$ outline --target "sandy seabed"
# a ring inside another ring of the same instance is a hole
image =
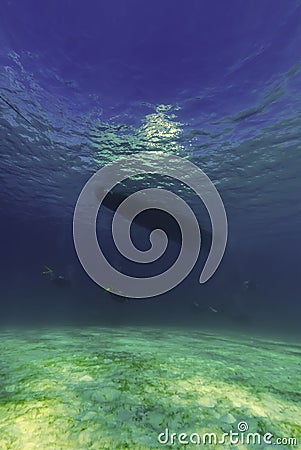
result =
[[[137,328],[130,327],[114,328],[98,327],[70,328],[1,330],[0,335],[0,449],[29,450],[125,449],[138,450],[167,448],[256,449],[276,448],[280,449],[301,448],[300,356],[301,345],[293,341],[208,330]],[[263,436],[270,433],[272,442],[279,438],[284,439],[279,445],[271,446],[263,442]],[[223,433],[238,432],[238,441],[232,444],[227,436],[221,444]],[[257,433],[257,440],[246,443],[247,433]],[[249,428],[244,433],[242,426]],[[207,440],[198,442],[198,438]]]

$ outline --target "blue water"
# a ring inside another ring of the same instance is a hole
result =
[[[244,299],[244,313],[262,324],[269,324],[276,329],[298,327],[300,311],[300,228],[301,224],[300,177],[301,45],[301,1],[186,1],[143,2],[136,0],[92,1],[88,2],[72,1],[2,0],[0,20],[0,122],[1,144],[0,174],[1,180],[1,317],[6,321],[27,317],[74,319],[81,317],[99,319],[118,316],[120,305],[112,305],[101,290],[87,277],[77,259],[72,240],[72,216],[76,200],[84,184],[96,170],[119,157],[144,150],[173,151],[198,165],[215,183],[225,204],[229,223],[229,241],[224,259],[214,278],[204,286],[195,286],[197,278],[195,273],[175,292],[158,301],[149,300],[128,307],[130,317],[184,321],[194,316],[191,306],[194,299],[232,313],[244,279],[256,283],[256,291]],[[72,281],[71,291],[58,290],[41,275],[46,264]],[[153,126],[163,126],[174,129],[174,134],[145,134]]]

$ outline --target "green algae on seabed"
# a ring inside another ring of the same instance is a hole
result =
[[[1,358],[0,369],[0,449],[32,450],[81,449],[118,449],[203,448],[202,445],[160,445],[157,435],[168,428],[171,433],[216,433],[220,439],[224,432],[237,431],[238,422],[248,422],[249,432],[272,433],[275,437],[296,438],[301,443],[300,360],[300,346],[291,342],[246,336],[176,329],[128,328],[94,328],[2,331],[0,343]],[[268,445],[247,445],[241,443],[235,446],[207,444],[207,448],[266,449]],[[278,445],[277,448],[299,448],[291,445]]]

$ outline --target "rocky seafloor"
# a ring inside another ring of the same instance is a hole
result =
[[[188,448],[232,449],[301,448],[300,344],[296,341],[229,333],[183,329],[124,328],[103,328],[99,327],[2,330],[0,334],[0,449],[32,450],[36,449],[49,450],[65,449],[74,450]],[[278,445],[272,446],[263,441],[263,436],[271,442]],[[221,437],[232,430],[236,435]]]

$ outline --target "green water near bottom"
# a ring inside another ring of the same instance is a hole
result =
[[[0,448],[5,450],[64,449],[72,450],[189,448],[232,449],[301,448],[300,356],[301,346],[298,342],[246,335],[184,329],[125,328],[92,328],[79,328],[8,330],[0,331]],[[224,445],[220,442],[224,433],[242,431],[243,424],[249,431],[239,433],[238,441],[231,443],[226,436]],[[266,433],[273,435],[270,442],[285,438],[276,447],[262,441]],[[206,438],[205,433],[214,433],[210,444],[198,439]],[[254,440],[246,441],[248,433],[258,433]]]

